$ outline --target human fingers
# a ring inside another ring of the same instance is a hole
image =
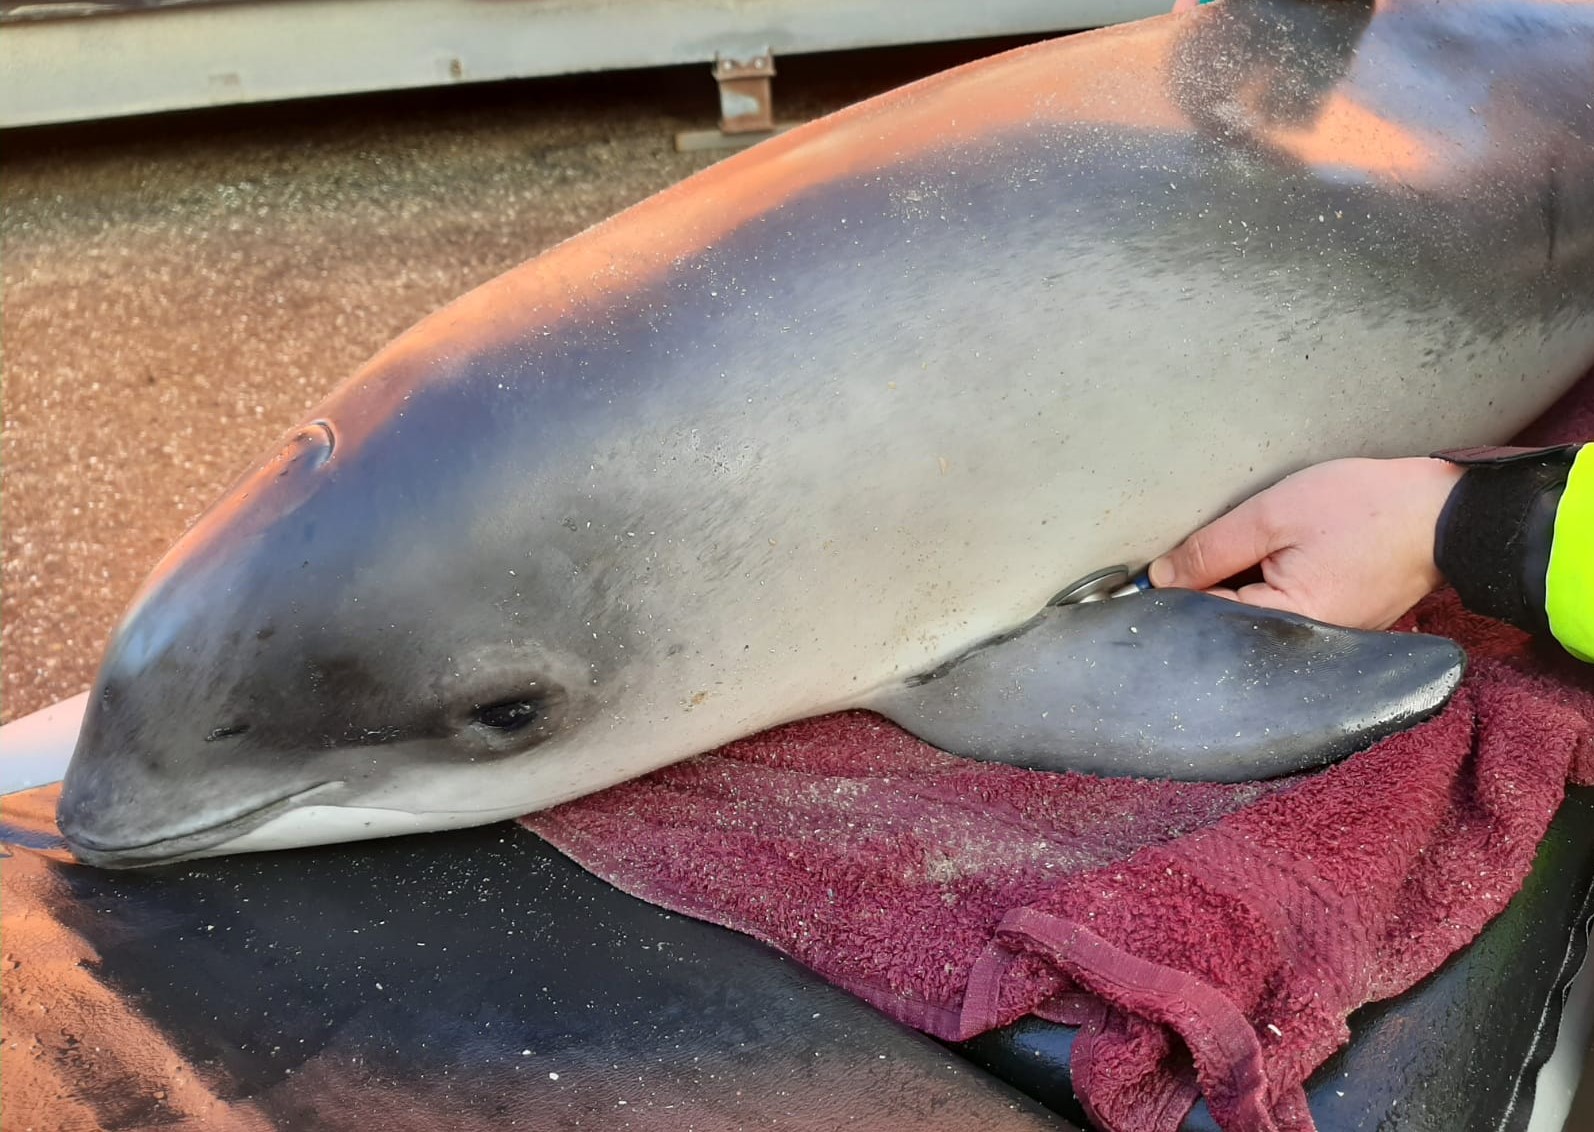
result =
[[[1149,577],[1153,585],[1160,588],[1173,587],[1206,590],[1259,564],[1279,547],[1273,545],[1262,507],[1254,497],[1195,532],[1172,550],[1154,561],[1149,568]]]

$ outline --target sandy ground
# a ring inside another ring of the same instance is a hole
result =
[[[0,267],[3,271],[3,594],[0,598],[0,718],[12,719],[87,688],[116,619],[155,560],[211,500],[332,386],[417,318],[531,255],[708,164],[714,156],[673,152],[674,131],[712,126],[717,105],[707,67],[214,112],[8,135],[0,175]],[[874,52],[781,63],[776,102],[782,118],[810,117],[1006,43]]]

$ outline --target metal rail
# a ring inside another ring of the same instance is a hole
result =
[[[854,48],[1060,31],[1120,22],[1167,10],[1168,0],[920,0],[909,6],[889,0],[277,0],[198,3],[181,0],[13,0],[0,6],[0,127],[106,118],[170,110],[505,79],[714,61],[717,54],[772,52],[777,56]]]

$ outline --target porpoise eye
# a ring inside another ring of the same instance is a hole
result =
[[[489,757],[506,756],[520,753],[553,737],[568,714],[569,706],[563,687],[540,678],[477,688],[472,695],[459,697],[448,717],[449,727],[468,741],[467,750]]]
[[[539,715],[539,704],[537,700],[521,699],[511,699],[497,702],[476,708],[474,719],[483,726],[504,732],[518,731],[536,721]]]

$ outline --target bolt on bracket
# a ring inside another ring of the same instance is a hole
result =
[[[767,133],[774,130],[772,79],[775,73],[773,58],[766,47],[763,52],[745,57],[732,57],[716,53],[713,71],[718,86],[721,112],[720,129],[725,134]]]

